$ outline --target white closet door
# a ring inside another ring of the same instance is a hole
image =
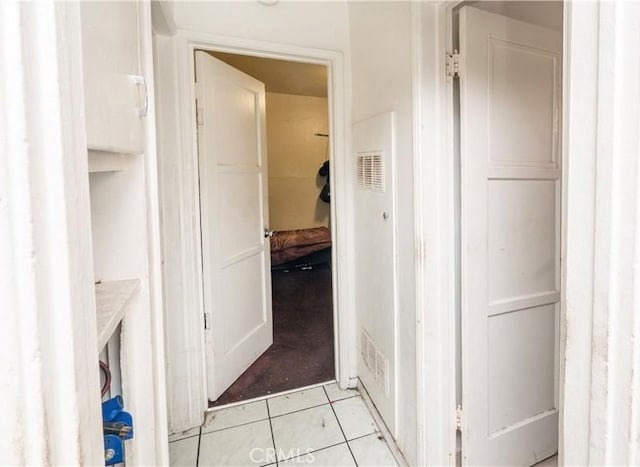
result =
[[[270,242],[265,233],[268,228],[265,98],[264,84],[204,52],[198,51],[196,55],[196,70],[198,93],[198,140],[205,313],[209,319],[206,333],[208,394],[210,400],[217,399],[273,342],[272,309],[270,263]]]
[[[460,13],[461,63],[461,118],[462,210],[461,231],[462,289],[463,463],[467,465],[531,465],[555,453],[558,441],[558,334],[560,287],[560,185],[561,33],[464,6]]]

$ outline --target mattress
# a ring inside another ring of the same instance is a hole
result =
[[[319,227],[315,228],[284,231],[276,231],[271,239],[271,265],[277,265],[291,261],[315,252],[331,247],[331,235],[330,230],[326,227]]]

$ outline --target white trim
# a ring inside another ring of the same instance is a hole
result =
[[[416,343],[416,458],[419,465],[424,465],[427,455],[427,446],[425,440],[425,433],[428,420],[426,413],[427,392],[426,385],[427,378],[424,366],[425,357],[424,352],[425,341],[423,312],[424,314],[425,291],[421,284],[425,284],[424,271],[425,258],[422,249],[424,237],[424,212],[422,194],[424,190],[423,178],[424,170],[422,158],[423,145],[422,140],[423,116],[422,107],[422,84],[421,80],[424,73],[423,52],[424,54],[422,29],[423,25],[422,4],[413,2],[411,6],[412,32],[412,86],[413,122],[414,216],[416,251],[415,269]]]
[[[565,297],[563,309],[564,345],[563,399],[561,403],[561,465],[636,465],[640,459],[638,414],[640,355],[640,268],[640,147],[639,130],[640,86],[637,79],[640,68],[640,57],[624,53],[627,44],[637,42],[640,7],[637,2],[573,2],[566,5],[565,20],[566,53],[565,58],[565,139],[567,224],[566,228]]]
[[[637,442],[638,378],[640,343],[633,331],[638,329],[638,281],[632,275],[638,263],[638,202],[636,198],[635,212],[621,210],[631,206],[640,181],[637,159],[638,149],[637,128],[629,128],[637,101],[630,101],[630,96],[638,98],[636,74],[627,70],[638,70],[637,57],[630,58],[618,44],[635,31],[638,9],[633,3],[603,4],[584,2],[565,2],[564,16],[563,85],[563,212],[560,333],[559,436],[559,465],[620,464],[633,463],[640,455]],[[429,257],[443,273],[452,273],[445,258],[441,257],[442,237],[432,237],[437,226],[448,230],[452,216],[439,217],[424,205],[417,207],[417,235],[423,225],[422,237],[417,239],[417,249],[423,270],[417,293],[423,300],[418,309],[419,406],[425,425],[423,438],[419,440],[419,465],[451,465],[455,457],[448,459],[432,451],[440,448],[431,433],[440,433],[449,444],[455,432],[437,412],[438,404],[447,405],[447,395],[454,393],[455,386],[429,357],[429,349],[440,351],[444,361],[454,362],[453,354],[446,355],[452,344],[452,330],[446,326],[437,326],[437,317],[431,313],[445,314],[446,310],[431,293],[433,285],[427,280],[429,271],[422,245],[434,249]],[[434,89],[436,103],[421,95],[424,117],[420,128],[423,134],[422,165],[416,164],[416,195],[427,201],[449,194],[442,186],[430,193],[430,172],[445,176],[444,184],[450,175],[439,171],[450,157],[451,118],[449,97],[452,85],[443,78],[444,72],[436,65],[434,83],[423,76],[423,90]],[[445,51],[450,50],[450,9],[459,2],[444,2],[423,7],[423,44],[433,44],[424,54],[424,68],[439,62]],[[438,119],[438,108],[444,101],[446,119]],[[430,323],[421,331],[422,319]],[[427,377],[436,384],[426,385]]]
[[[451,241],[455,236],[453,117],[453,78],[446,77],[445,54],[453,50],[452,11],[462,0],[442,0],[437,2],[421,4],[421,18],[414,18],[421,26],[422,37],[414,38],[414,44],[421,45],[423,49],[414,51],[418,63],[413,75],[419,79],[420,87],[414,91],[414,100],[419,100],[419,109],[414,108],[414,133],[420,133],[420,138],[414,141],[414,173],[416,241],[417,379],[418,433],[418,465],[456,465],[456,428],[455,419],[456,399],[455,244]],[[561,324],[565,320],[561,310]]]
[[[414,14],[422,13],[414,21],[419,22],[422,35],[413,41],[423,46],[415,52],[417,63],[413,78],[418,80],[418,89],[413,92],[418,102],[414,108],[414,132],[418,135],[414,141],[414,178],[416,257],[416,315],[418,435],[417,465],[456,465],[455,386],[455,246],[453,241],[455,228],[454,193],[453,114],[452,109],[453,81],[445,74],[445,53],[451,46],[451,9],[459,2],[442,1],[437,3],[423,3],[414,8]]]
[[[177,31],[177,48],[179,81],[178,85],[182,139],[182,149],[179,163],[182,180],[180,187],[180,205],[182,222],[189,221],[182,228],[184,252],[183,270],[189,272],[184,278],[185,290],[183,311],[189,311],[183,315],[190,334],[198,340],[199,352],[192,352],[187,357],[193,367],[200,368],[201,373],[192,375],[201,382],[190,392],[191,406],[196,407],[196,400],[201,408],[201,419],[208,406],[206,386],[206,363],[204,349],[204,306],[202,296],[202,280],[200,219],[195,111],[195,81],[193,59],[195,49],[212,50],[307,63],[327,65],[329,81],[329,127],[332,158],[335,162],[331,166],[331,191],[332,241],[333,287],[336,379],[340,387],[344,389],[350,385],[350,373],[351,363],[356,354],[350,314],[354,312],[353,279],[352,241],[349,224],[351,206],[348,177],[351,172],[351,164],[347,152],[345,104],[345,81],[344,58],[341,52],[308,48],[186,31]]]
[[[209,407],[206,412],[208,413],[215,412],[219,410],[225,409],[242,405],[253,402],[256,402],[286,395],[294,393],[312,389],[318,387],[322,387],[326,385],[331,384],[336,382],[336,379],[323,382],[305,386],[266,395],[231,403],[213,407]]]
[[[139,7],[140,47],[140,68],[145,80],[148,106],[147,116],[144,120],[145,183],[146,197],[147,234],[148,288],[151,351],[152,363],[151,374],[154,406],[153,411],[154,416],[153,427],[155,454],[153,458],[157,465],[165,465],[169,464],[168,438],[166,378],[165,325],[163,308],[163,286],[161,264],[160,210],[156,129],[156,104],[154,70],[152,10],[155,1],[144,1]]]
[[[399,448],[392,434],[378,410],[362,381],[358,378],[357,390],[374,421],[380,430],[380,434],[384,439],[399,467],[408,467],[409,465],[402,452]]]
[[[0,2],[0,200],[0,339],[7,350],[0,359],[0,449],[3,465],[100,465],[104,463],[99,388],[98,358],[92,256],[88,169],[84,120],[80,14],[79,3],[45,1],[37,3]]]
[[[568,258],[562,262],[562,272],[561,331],[561,360],[560,383],[559,430],[560,436],[559,451],[559,466],[568,462],[572,465],[589,464],[589,441],[590,421],[589,388],[591,380],[590,350],[592,339],[592,318],[594,286],[591,268],[594,264],[595,186],[596,159],[595,136],[597,129],[597,97],[589,93],[597,87],[598,59],[598,4],[584,3],[576,14],[575,7],[571,2],[565,2],[565,45],[563,65],[563,121],[565,125],[563,135],[563,201],[567,222],[563,223],[562,241]],[[568,302],[573,302],[575,310],[585,314],[585,318],[576,320],[570,330],[566,318],[573,313],[567,310]],[[578,210],[569,211],[569,200],[575,196],[584,196],[586,200]],[[584,276],[575,283],[568,273],[569,261],[575,270]],[[569,155],[571,151],[580,152],[579,163],[569,163]],[[579,255],[572,257],[572,248],[580,250]],[[583,15],[582,21],[573,24],[578,15]],[[573,234],[568,230],[568,222],[573,226]],[[592,134],[594,138],[584,138],[584,134]],[[567,387],[572,397],[566,398]],[[577,119],[572,118],[572,114],[579,115]],[[576,361],[571,365],[572,357]],[[574,413],[566,414],[573,409]]]

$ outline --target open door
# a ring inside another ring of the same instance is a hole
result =
[[[206,338],[208,397],[213,402],[273,343],[270,262],[270,249],[268,221],[265,106],[265,89],[262,83],[202,51],[196,51],[196,74],[199,168]]]
[[[462,392],[462,445],[464,465],[494,465],[529,466],[558,452],[558,357],[559,339],[561,190],[560,143],[562,34],[558,32],[464,6],[460,11],[461,103],[461,179]]]

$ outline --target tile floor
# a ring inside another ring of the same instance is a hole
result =
[[[203,426],[170,437],[170,463],[175,466],[297,466],[394,466],[398,465],[359,393],[355,390],[341,391],[334,382],[330,384],[210,412]]]
[[[535,465],[534,467],[558,467],[558,456],[556,455],[543,461]]]

